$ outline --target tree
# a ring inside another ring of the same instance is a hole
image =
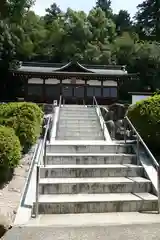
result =
[[[12,0],[4,1],[4,0],[1,2],[0,13],[0,30],[1,34],[0,39],[0,59],[1,57],[0,65],[1,77],[0,88],[1,94],[0,92],[1,99],[6,98],[6,95],[10,96],[10,92],[12,94],[14,91],[12,87],[12,91],[9,86],[10,86],[10,78],[9,69],[17,66],[18,61],[16,59],[17,49],[21,40],[22,32],[21,25],[23,17],[28,10],[28,9],[31,5],[33,1],[31,0]]]
[[[96,5],[97,8],[101,7],[99,8],[103,9],[101,10],[104,11],[107,18],[112,18],[113,16],[113,14],[111,6],[111,0],[97,0]]]
[[[127,11],[123,10],[120,10],[119,13],[114,15],[114,21],[116,25],[117,30],[120,34],[127,31],[130,31],[132,27],[132,24],[130,15]]]
[[[21,41],[22,39],[20,46],[18,46],[17,50],[18,58],[22,60],[26,60],[33,59],[31,58],[38,56],[36,55],[40,55],[42,56],[44,52],[45,47],[46,48],[45,43],[47,31],[45,28],[43,19],[42,19],[38,16],[32,11],[29,11],[23,18],[23,22],[21,26],[22,28],[23,34],[22,32]]]
[[[56,20],[61,13],[62,13],[61,9],[56,5],[58,4],[54,3],[50,6],[51,7],[46,9],[46,14],[44,18],[44,19],[47,25],[48,24],[52,23],[52,21]]]
[[[3,0],[1,1],[0,2],[0,14],[3,19],[7,19],[6,18],[11,22],[17,22],[21,21],[24,15],[28,10],[29,12],[30,7],[34,4],[34,0]]]
[[[85,13],[82,11],[73,11],[72,9],[68,8],[64,18],[64,25],[65,35],[63,39],[63,47],[65,55],[69,57],[70,60],[74,58],[76,58],[76,60],[81,60],[87,44],[90,39],[91,39],[92,35],[91,29],[90,28],[90,24],[88,21],[86,13]]]
[[[122,34],[122,36],[117,37],[114,43],[113,50],[114,51],[115,51],[117,62],[117,64],[121,65],[125,65],[130,66],[131,63],[133,59],[133,56],[135,52],[135,45],[134,40],[127,31]]]
[[[144,90],[145,87],[150,87],[151,89],[151,91],[156,91],[156,89],[160,89],[160,80],[159,82],[160,76],[160,44],[155,42],[150,42],[144,41],[146,42],[142,42],[136,43],[135,47],[136,51],[135,52],[134,57],[132,60],[132,72],[134,68],[134,71],[138,73],[139,73],[140,78],[141,80],[141,84]]]
[[[142,37],[154,40],[160,41],[160,1],[158,0],[146,0],[137,6],[138,10],[137,14],[136,14],[135,18],[137,22],[136,24],[139,31]]]
[[[105,14],[101,8],[95,8],[90,11],[88,16],[88,20],[90,24],[92,35],[92,41],[102,42],[101,43],[103,44],[107,42],[105,41],[110,41],[112,42],[115,38],[116,34],[115,29],[116,27],[114,23],[111,19],[107,18],[106,18]]]

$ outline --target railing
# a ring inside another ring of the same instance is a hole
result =
[[[35,217],[39,216],[38,215],[39,209],[39,188],[40,172],[40,166],[42,165],[46,166],[46,155],[47,141],[50,141],[50,134],[49,136],[50,130],[50,125],[52,120],[53,123],[54,111],[54,105],[53,103],[52,110],[52,114],[53,115],[49,116],[46,126],[44,135],[41,146],[40,147],[36,169],[36,192],[35,209]],[[60,100],[61,102],[61,99]]]
[[[137,157],[137,165],[140,165],[140,144],[142,144],[142,146],[146,151],[148,155],[152,161],[155,168],[157,172],[157,188],[158,204],[158,212],[160,215],[160,166],[157,162],[155,158],[145,143],[136,129],[133,125],[132,123],[127,116],[124,119],[124,140],[126,144],[127,142],[127,136],[126,132],[127,128],[127,124],[129,125],[136,136],[136,145],[137,153],[136,151]]]
[[[55,138],[57,135],[58,126],[60,114],[60,110],[62,103],[62,96],[60,96],[59,103],[58,113],[56,123],[55,122],[56,129],[56,133]],[[63,104],[64,104],[64,103],[63,102]]]
[[[102,119],[102,128],[104,138],[105,136],[105,122],[101,112],[100,106],[99,106],[95,96],[93,98],[93,106],[97,106],[96,107],[98,110],[98,115],[99,119]]]

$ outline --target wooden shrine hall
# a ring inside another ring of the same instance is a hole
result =
[[[133,76],[133,74],[128,74],[124,66],[111,65],[82,65],[77,62],[71,62],[67,64],[45,63],[27,62],[23,62],[17,70],[11,71],[15,78],[20,77],[23,83],[24,88],[22,96],[25,101],[52,103],[54,99],[58,101],[61,94],[66,103],[69,104],[77,103],[75,104],[80,104],[84,103],[88,104],[92,104],[93,95],[95,96],[100,104],[109,104],[117,101],[118,97],[118,91],[119,87],[123,82],[125,80],[130,80]]]

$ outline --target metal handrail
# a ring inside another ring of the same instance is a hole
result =
[[[127,121],[128,123],[132,129],[135,134],[136,134],[137,140],[137,160],[138,164],[140,164],[139,151],[140,151],[139,146],[140,141],[141,143],[146,151],[147,151],[148,156],[149,155],[153,162],[155,166],[157,173],[157,188],[158,204],[158,212],[160,215],[160,166],[157,162],[155,158],[149,149],[140,135],[127,116],[123,119],[127,120],[125,122],[125,128],[124,126],[125,130],[124,136],[125,144],[127,140],[126,137],[126,125]]]
[[[45,167],[46,163],[46,151],[47,141],[47,137],[49,130],[49,128],[51,120],[52,117],[50,116],[47,123],[45,132],[42,144],[40,150],[38,158],[36,173],[36,193],[35,210],[35,217],[39,216],[38,215],[39,209],[38,210],[39,206],[39,187],[40,171],[40,166],[42,165],[41,161],[41,157],[43,157],[43,163]],[[44,153],[43,151],[44,149]]]
[[[149,149],[140,135],[136,129],[133,125],[132,123],[127,116],[125,118],[131,127],[133,131],[134,131],[136,135],[139,139],[139,140],[142,144],[146,150],[149,156],[150,156],[154,163],[156,167],[159,167],[159,165],[156,160],[155,158]],[[126,138],[125,141],[126,143]]]
[[[97,112],[99,112],[98,117],[100,118],[101,117],[103,121],[102,125],[103,123],[102,127],[104,137],[105,135],[104,131],[105,129],[105,122],[101,112],[100,106],[98,104],[97,100],[95,96],[93,96],[93,106],[96,105],[96,107],[97,107],[99,111]]]
[[[35,217],[39,216],[38,215],[39,209],[38,210],[39,206],[39,187],[40,171],[40,167],[43,163],[44,166],[46,166],[46,151],[48,136],[50,125],[51,121],[53,120],[54,108],[54,103],[52,106],[52,114],[53,115],[49,116],[46,127],[44,136],[41,146],[40,151],[38,157],[36,173],[36,193],[35,210]],[[41,161],[43,157],[43,162],[41,162]],[[50,137],[49,135],[49,139],[50,141]]]
[[[62,96],[61,94],[59,101],[59,105],[57,106],[59,106],[57,119],[55,124],[56,128],[56,135],[54,136],[57,136],[58,125],[59,121],[60,114],[60,110],[62,103]]]

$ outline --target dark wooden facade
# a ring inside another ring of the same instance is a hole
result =
[[[15,77],[19,77],[23,80],[24,88],[23,96],[26,101],[43,102],[50,103],[54,100],[59,100],[61,94],[66,103],[82,103],[91,104],[94,95],[97,99],[100,104],[108,104],[117,101],[118,97],[118,90],[123,81],[127,79],[131,79],[134,75],[129,75],[122,66],[101,66],[83,65],[76,63],[71,62],[65,65],[53,64],[31,63],[25,63],[17,70],[12,72]]]

